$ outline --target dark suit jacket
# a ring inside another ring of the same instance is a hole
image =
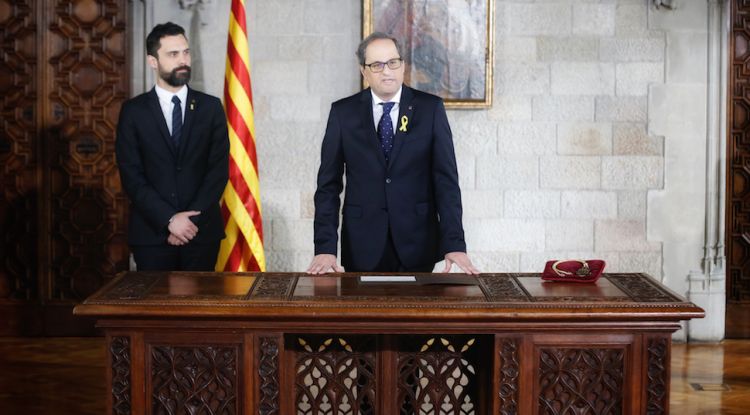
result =
[[[167,227],[170,218],[177,212],[191,210],[202,211],[201,215],[192,218],[200,230],[191,243],[215,242],[224,238],[224,227],[219,205],[219,201],[228,180],[228,169],[229,145],[226,120],[223,108],[218,98],[190,89],[187,96],[182,136],[179,148],[175,148],[171,140],[165,118],[160,107],[155,89],[124,102],[122,107],[117,128],[116,153],[122,184],[130,200],[130,210],[128,242],[132,245],[154,245],[165,244],[169,233]]]
[[[462,221],[462,206],[452,136],[442,100],[437,97],[403,85],[393,149],[388,164],[381,150],[373,119],[371,91],[368,89],[332,104],[323,143],[315,199],[314,241],[316,254],[336,254],[340,201],[339,196],[343,188],[342,175],[346,173],[346,186],[341,233],[341,260],[344,267],[366,270],[373,269],[381,259],[389,228],[401,263],[408,267],[422,266],[438,262],[447,252],[466,251]],[[406,132],[400,131],[403,116],[408,117]]]

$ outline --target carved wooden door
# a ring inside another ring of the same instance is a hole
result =
[[[93,332],[92,322],[72,317],[72,305],[91,294],[116,272],[127,269],[128,251],[125,237],[126,199],[121,189],[114,154],[115,129],[120,106],[129,94],[127,27],[128,0],[49,1],[45,0],[0,0],[0,210],[0,335],[66,335]]]
[[[727,257],[726,338],[750,338],[750,1],[732,1],[730,44],[729,104],[728,109],[729,126],[727,163],[728,167],[727,184]]]

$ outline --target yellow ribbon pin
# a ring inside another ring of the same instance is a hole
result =
[[[407,130],[408,121],[408,117],[405,115],[401,117],[401,124],[399,128],[399,131],[406,132]]]

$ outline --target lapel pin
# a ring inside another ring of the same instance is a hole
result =
[[[191,100],[190,107],[191,112],[193,109],[194,111],[195,105],[195,100]]]
[[[401,124],[400,123],[399,131],[404,132],[408,131],[407,130],[408,121],[408,117],[405,115],[403,115],[400,120]]]

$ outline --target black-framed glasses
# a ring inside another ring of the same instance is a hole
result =
[[[375,73],[382,72],[387,64],[389,69],[394,70],[400,68],[403,62],[403,58],[396,58],[388,60],[387,62],[374,62],[369,64],[365,64],[362,66],[368,67],[371,72]]]

